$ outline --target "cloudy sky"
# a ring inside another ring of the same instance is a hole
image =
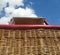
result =
[[[0,0],[0,24],[8,24],[8,23],[12,17],[43,17],[47,19],[50,24],[55,25],[60,25],[60,0]]]

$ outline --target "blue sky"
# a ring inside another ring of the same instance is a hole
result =
[[[24,6],[15,6],[16,9],[20,7],[21,7],[25,9],[26,7],[26,6],[34,10],[36,16],[37,15],[39,17],[43,17],[47,19],[50,24],[55,25],[60,25],[60,0],[24,0],[23,3],[24,1]],[[2,11],[0,13],[0,18],[4,16],[5,16],[5,8],[3,7]],[[7,8],[9,5],[9,3],[7,3],[6,6]]]
[[[55,25],[60,25],[60,0],[30,0],[29,3],[31,1],[33,4],[31,6],[35,11],[38,17],[44,17],[48,20],[50,24]],[[28,0],[26,0],[26,1],[27,1]]]

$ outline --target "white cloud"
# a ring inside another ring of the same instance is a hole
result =
[[[17,5],[18,6],[24,5],[23,2],[23,0],[7,0],[7,1],[11,7],[12,5],[13,7]]]
[[[37,14],[36,16],[34,10],[32,10],[32,9],[27,7],[24,9],[25,8],[20,8],[16,9],[12,7],[7,7],[6,9],[5,7],[5,12],[6,12],[5,16],[8,17],[8,16],[13,17],[37,17]]]
[[[24,8],[20,8],[13,10],[13,11],[11,15],[15,17],[37,17],[32,9],[28,8],[22,9]]]
[[[2,17],[0,20],[0,24],[8,24],[9,20],[10,22],[11,17]]]
[[[6,2],[9,2],[10,6],[9,4],[9,7],[6,7],[5,6],[7,5],[3,6],[1,6],[1,10],[2,8],[5,7],[5,9],[5,14],[6,12],[5,16],[0,18],[0,24],[8,24],[8,23],[12,17],[37,17],[37,16],[34,11],[33,9],[27,7],[25,8],[18,7],[20,8],[16,9],[15,8],[16,5],[19,6],[23,5],[23,3],[24,5],[23,0],[3,0],[5,3],[6,4]],[[2,0],[1,1],[2,3]]]
[[[0,0],[0,12],[4,6],[5,8],[6,6],[6,1],[4,0]]]
[[[11,16],[13,12],[15,9],[14,7],[6,7],[5,10],[6,15],[5,13],[5,15],[6,17]]]
[[[15,7],[17,4],[17,6],[21,6],[24,5],[23,0],[0,0],[0,12],[4,6],[5,8],[6,6],[7,1],[11,7]]]

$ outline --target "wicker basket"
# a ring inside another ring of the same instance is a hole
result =
[[[21,29],[0,29],[0,55],[60,55],[60,30],[58,29],[45,29],[39,28],[41,29],[27,29],[21,30],[23,29],[19,30]]]

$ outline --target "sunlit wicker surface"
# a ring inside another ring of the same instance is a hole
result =
[[[41,29],[28,29],[24,30],[26,29],[22,30],[17,29],[13,30],[15,29],[0,29],[0,55],[60,55],[60,30],[58,29],[43,29],[39,28]]]

